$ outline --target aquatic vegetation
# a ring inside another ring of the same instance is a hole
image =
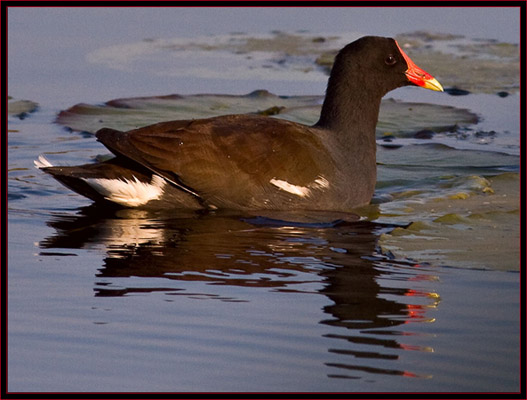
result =
[[[480,176],[471,176],[452,178],[458,181],[451,189],[435,193],[411,196],[403,201],[386,203],[381,206],[381,214],[390,214],[389,221],[407,221],[410,215],[414,222],[405,228],[396,228],[393,232],[381,235],[379,245],[383,252],[389,253],[398,258],[406,258],[436,264],[460,267],[487,268],[518,271],[520,266],[519,197],[519,173],[505,173],[486,179]]]
[[[278,96],[264,90],[258,90],[245,95],[209,95],[205,94],[131,98],[111,100],[102,105],[78,104],[58,114],[57,122],[73,130],[94,133],[102,127],[127,130],[163,121],[209,117],[237,113],[256,113],[308,124],[314,124],[319,116],[322,96]],[[426,129],[436,132],[453,131],[472,125],[478,121],[477,115],[467,110],[448,106],[419,103],[409,103],[386,98],[382,103],[377,130],[378,138],[388,131],[395,136],[407,136]]]
[[[8,115],[16,117],[20,119],[24,119],[31,113],[35,112],[38,107],[38,103],[28,100],[20,100],[9,97],[8,100]]]

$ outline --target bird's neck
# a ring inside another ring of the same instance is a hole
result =
[[[350,155],[358,151],[368,153],[375,157],[376,148],[375,133],[381,100],[384,93],[365,90],[366,84],[359,79],[339,79],[338,74],[332,74],[328,84],[326,95],[322,108],[320,118],[315,127],[329,131],[332,138],[341,150]]]

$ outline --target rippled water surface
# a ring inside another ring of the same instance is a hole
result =
[[[199,10],[179,9],[179,14],[147,12],[161,22],[158,33],[152,27],[124,38],[122,32],[105,29],[105,36],[84,24],[86,17],[96,26],[110,17],[102,8],[82,15],[63,11],[39,13],[21,9],[11,14],[10,39],[10,96],[35,102],[38,108],[17,103],[26,112],[12,110],[8,123],[8,390],[12,392],[110,391],[185,392],[249,391],[268,392],[517,392],[519,388],[520,292],[519,253],[519,84],[512,79],[483,87],[472,80],[468,96],[438,96],[411,88],[393,92],[396,101],[444,105],[478,117],[472,121],[439,131],[427,139],[389,123],[397,119],[388,101],[378,133],[379,180],[373,205],[349,214],[310,213],[158,212],[102,207],[73,193],[33,167],[33,160],[41,153],[55,163],[80,164],[106,153],[89,132],[70,131],[54,121],[59,112],[81,102],[99,106],[112,98],[210,92],[244,94],[260,88],[287,96],[323,94],[325,75],[300,55],[285,56],[272,48],[267,55],[243,48],[255,57],[236,67],[249,75],[238,80],[218,69],[208,76],[203,60],[227,59],[232,37],[250,37],[252,32],[242,23],[239,28],[220,12],[215,27],[182,35],[186,40],[169,37],[163,27],[169,18],[179,21],[200,20]],[[516,41],[488,32],[475,33],[467,26],[464,39],[427,36],[430,50],[481,52],[472,38],[496,39],[496,43]],[[494,65],[511,72],[510,43],[484,48],[489,75]],[[172,56],[147,46],[164,42],[168,50],[192,55],[183,61],[197,72],[180,74],[167,68]],[[254,31],[259,46],[265,43],[259,33],[274,37],[273,29],[287,31],[282,11],[273,19],[268,9],[262,16],[271,26]],[[188,49],[189,44],[202,50],[203,35],[222,33],[203,59]],[[501,16],[500,9],[475,15],[481,26]],[[335,23],[334,36],[351,36],[349,27]],[[78,19],[70,39],[56,27],[69,27],[73,17]],[[329,28],[306,23],[314,37]],[[125,12],[121,16],[132,24],[141,15]],[[311,21],[307,9],[295,21]],[[494,60],[488,50],[508,52]],[[293,115],[292,119],[312,118],[308,112]],[[434,72],[423,57],[418,63]],[[352,8],[341,11],[356,19]],[[160,81],[175,83],[161,90]],[[394,35],[408,32],[394,27]]]

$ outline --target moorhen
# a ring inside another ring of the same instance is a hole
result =
[[[381,99],[388,91],[407,85],[415,85],[438,91],[443,90],[438,81],[413,63],[393,38],[367,36],[346,45],[337,55],[330,75],[320,117],[317,123],[311,126],[259,115],[228,115],[202,119],[163,122],[126,132],[105,128],[99,130],[95,136],[116,156],[108,161],[78,166],[52,166],[42,155],[34,164],[71,189],[95,201],[109,201],[128,207],[207,209],[250,209],[347,211],[370,202],[376,183],[376,145],[375,132]]]

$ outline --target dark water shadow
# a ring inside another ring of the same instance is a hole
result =
[[[303,287],[316,282],[319,288],[311,293],[326,296],[329,301],[323,310],[327,317],[318,323],[332,327],[325,337],[336,341],[327,351],[344,357],[349,362],[324,364],[341,371],[328,377],[356,379],[365,373],[416,377],[422,375],[393,367],[403,350],[431,350],[402,344],[400,339],[411,334],[405,324],[427,320],[427,310],[440,302],[436,296],[414,289],[414,282],[429,280],[432,273],[409,262],[393,260],[379,253],[376,244],[380,234],[395,227],[359,220],[355,216],[318,213],[293,215],[288,222],[282,214],[268,214],[264,216],[221,213],[173,213],[123,209],[103,209],[93,206],[81,210],[77,216],[55,216],[47,222],[56,232],[39,243],[43,256],[52,249],[79,249],[102,245],[106,254],[96,276],[94,296],[124,296],[139,292],[164,292],[170,295],[192,295],[170,284],[149,286],[147,281],[139,287],[115,287],[110,283],[112,278],[164,278],[171,282],[198,281],[216,285],[268,288],[272,291],[310,293]],[[226,301],[245,301],[234,297],[219,299]],[[216,296],[209,292],[200,296]]]

